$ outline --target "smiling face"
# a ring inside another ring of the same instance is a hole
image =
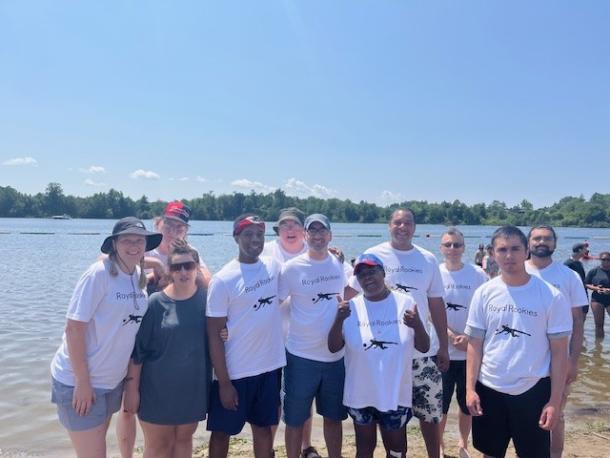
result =
[[[264,228],[258,225],[252,224],[243,229],[239,234],[234,236],[234,239],[239,247],[239,253],[238,260],[243,263],[247,263],[251,264],[257,262],[258,258],[262,251],[264,246],[264,242],[265,232]]]
[[[305,233],[303,226],[297,221],[288,219],[281,222],[278,226],[278,234],[281,246],[290,253],[296,253],[303,250]]]
[[[392,215],[389,224],[389,229],[391,240],[391,244],[394,248],[402,250],[408,250],[412,248],[412,241],[415,231],[416,224],[412,212],[405,210],[396,210]]]
[[[385,282],[385,273],[382,267],[378,266],[372,266],[361,264],[363,265],[358,266],[356,277],[363,291],[365,297],[370,300],[379,300],[384,297],[387,289]]]
[[[113,242],[114,249],[120,262],[124,263],[129,270],[133,269],[140,261],[144,255],[146,244],[146,237],[139,235],[119,235]]]
[[[322,223],[316,221],[316,222],[311,223],[306,231],[306,240],[308,244],[309,250],[318,253],[326,253],[328,249],[328,245],[332,239],[332,235],[330,230],[325,227]]]

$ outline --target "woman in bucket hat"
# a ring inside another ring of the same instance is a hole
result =
[[[106,456],[106,433],[112,414],[120,409],[124,381],[136,334],[147,307],[146,280],[142,267],[144,253],[158,246],[162,238],[161,234],[147,231],[142,221],[131,216],[120,220],[115,224],[112,233],[102,242],[101,251],[108,256],[92,264],[78,281],[68,307],[67,322],[62,342],[51,363],[52,387],[52,402],[56,404],[60,422],[67,430],[77,456]]]

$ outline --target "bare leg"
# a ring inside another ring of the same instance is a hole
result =
[[[266,427],[251,425],[252,430],[253,434],[253,444],[254,454],[255,458],[272,458],[272,442],[271,427]]]
[[[420,427],[425,443],[427,452],[429,458],[440,458],[440,429],[438,423],[431,423],[420,420]]]
[[[171,425],[160,425],[147,422],[140,420],[140,422],[144,436],[145,445],[144,446],[144,458],[154,458],[165,457],[170,458],[174,447],[175,439],[175,426]]]
[[[601,303],[594,301],[591,302],[591,307],[594,319],[595,325],[595,335],[596,339],[604,339],[604,322],[605,318],[604,313],[604,307]]]
[[[134,414],[124,411],[123,404],[118,413],[117,421],[115,430],[118,444],[121,455],[122,458],[132,458],[135,444],[136,434],[136,418]]]
[[[439,453],[441,456],[444,455],[444,450],[445,446],[444,439],[444,433],[446,426],[448,414],[444,414],[441,419],[439,426],[440,430],[440,449]]]
[[[85,431],[68,431],[73,446],[78,458],[106,458],[106,435],[110,422],[111,414],[103,424]]]
[[[356,458],[373,458],[374,451],[376,447],[376,443],[377,437],[376,432],[377,426],[375,422],[369,425],[358,425],[354,422],[354,427],[356,442]]]
[[[285,430],[285,442],[287,454],[287,458],[299,458],[301,451],[301,447],[303,431],[303,426],[297,427],[286,425]]]
[[[334,421],[326,418],[324,418],[323,424],[324,436],[328,453],[329,458],[341,458],[342,438],[342,422],[338,421]]]
[[[388,430],[380,429],[382,438],[386,452],[386,455],[393,458],[406,458],[407,448],[406,423],[401,429],[392,431]]]
[[[199,423],[192,423],[190,424],[186,424],[175,426],[175,440],[172,458],[191,458],[193,450],[193,436]]]
[[[229,446],[230,435],[222,432],[217,431],[213,431],[210,437],[209,448],[209,452],[210,458],[227,458]],[[253,430],[253,436],[254,434],[254,428]]]
[[[468,449],[468,442],[470,433],[472,426],[472,419],[470,415],[466,415],[458,408],[458,424],[460,436],[459,444],[459,448],[466,450]]]
[[[310,415],[310,416],[305,422],[303,426],[302,441],[302,450],[306,449],[312,445],[311,443],[312,425],[312,415]]]

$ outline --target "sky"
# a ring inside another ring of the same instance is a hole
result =
[[[146,195],[153,200],[198,197],[204,193],[267,192],[280,188],[290,195],[346,198],[384,204],[407,200],[482,202],[502,201],[511,207],[526,199],[538,207],[551,205],[563,197],[610,192],[610,1],[467,1],[348,0],[186,1],[134,0],[93,2],[0,0],[0,184],[31,194],[44,191],[49,182],[60,182],[66,194],[85,196],[113,188],[135,198]]]

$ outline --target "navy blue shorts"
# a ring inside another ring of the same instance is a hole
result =
[[[345,370],[343,358],[334,362],[320,362],[296,356],[287,352],[287,365],[284,370],[284,422],[288,425],[294,427],[301,427],[311,414],[311,407],[315,397],[316,403],[316,410],[322,417],[335,421],[344,421],[347,417],[347,412],[343,402],[343,394],[345,375]]]
[[[348,408],[348,413],[356,425],[366,426],[374,423],[378,423],[381,429],[389,431],[397,431],[404,427],[412,417],[412,411],[410,407],[398,406],[397,410],[388,411],[384,412],[380,411],[374,407],[356,408]]]
[[[455,388],[457,402],[462,413],[466,415],[470,415],[469,411],[466,404],[466,360],[451,360],[448,370],[442,374],[443,408],[443,414],[447,414],[449,409],[454,390]]]
[[[219,395],[219,385],[216,379],[212,383],[207,424],[207,430],[223,432],[229,435],[238,434],[243,428],[246,422],[256,426],[263,427],[277,425],[279,420],[281,368],[258,375],[231,381],[238,394],[238,405],[237,410],[227,410],[222,406]]]

